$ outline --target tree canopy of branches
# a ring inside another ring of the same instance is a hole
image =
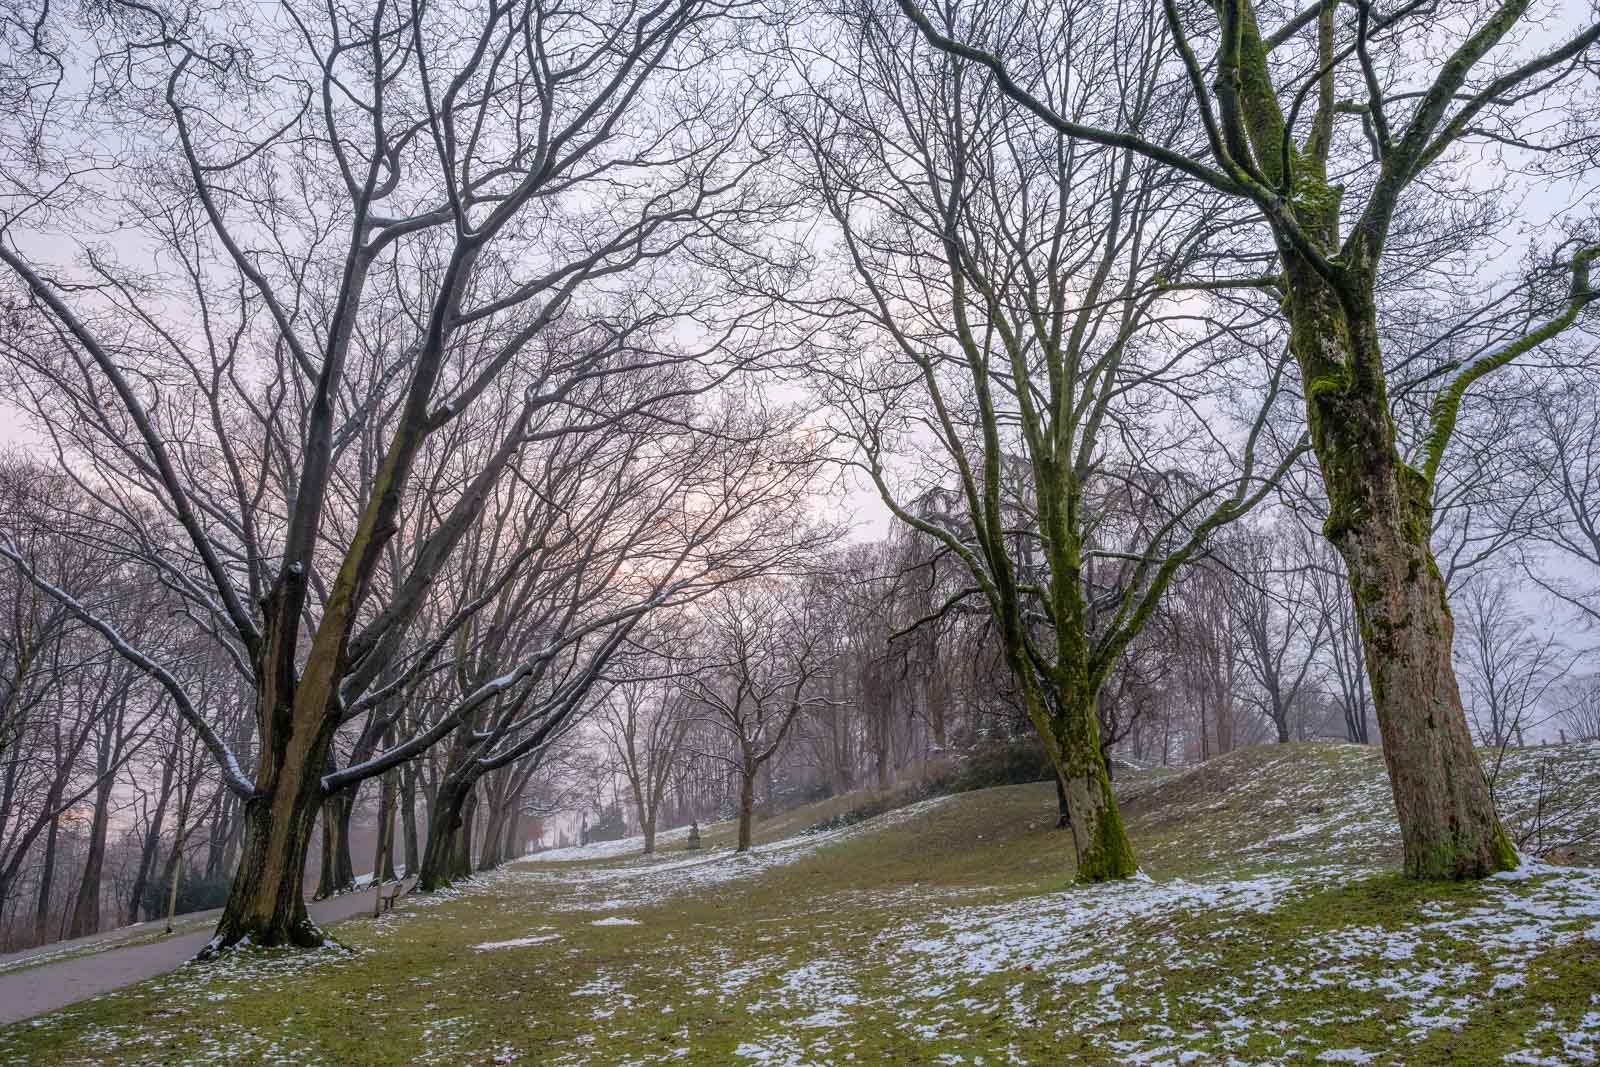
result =
[[[623,422],[747,445],[735,466],[783,435],[706,423],[686,400],[712,391],[783,342],[767,307],[730,298],[731,286],[774,267],[752,226],[780,218],[783,208],[752,172],[770,154],[748,116],[759,71],[728,62],[745,24],[739,5],[713,1],[592,11],[536,0],[473,9],[381,2],[355,10],[287,0],[265,8],[119,2],[82,8],[60,59],[84,76],[79,104],[102,119],[88,129],[55,128],[35,146],[35,169],[10,171],[0,249],[11,282],[5,346],[24,394],[67,465],[107,501],[130,564],[150,568],[175,595],[193,627],[227,652],[255,707],[254,766],[222,735],[171,663],[32,566],[10,539],[0,551],[165,690],[177,713],[203,740],[247,812],[243,858],[213,945],[320,943],[299,891],[313,821],[326,797],[412,757],[494,707],[574,633],[533,641],[522,665],[486,680],[362,764],[327,773],[337,731],[456,657],[473,618],[521,576],[531,552],[506,551],[455,589],[436,579],[481,524],[500,484],[526,475],[540,442],[610,432]],[[672,559],[738,557],[712,535],[804,473],[780,456],[781,469],[708,521],[704,498],[738,473],[729,467],[666,501],[641,553],[658,586],[613,608],[636,616],[678,595]]]
[[[1539,112],[1584,89],[1600,25],[1589,17],[1559,42],[1536,45],[1523,30],[1532,17],[1528,0],[1457,9],[1405,3],[1383,11],[1327,0],[1269,21],[1251,0],[1187,9],[1170,0],[1162,5],[1161,47],[1173,87],[1195,114],[1199,143],[1172,144],[1133,107],[1105,116],[1078,115],[1032,84],[1041,60],[1016,42],[1054,39],[1082,5],[1071,2],[1028,8],[1030,32],[1016,35],[972,4],[927,11],[913,0],[898,0],[898,8],[936,48],[989,70],[1005,96],[1072,143],[1129,151],[1162,167],[1173,179],[1215,191],[1253,210],[1271,237],[1277,268],[1268,283],[1280,293],[1313,446],[1331,510],[1324,531],[1347,565],[1411,874],[1424,878],[1475,878],[1515,864],[1515,853],[1499,824],[1483,770],[1474,752],[1450,655],[1453,627],[1430,538],[1436,480],[1471,386],[1571,328],[1600,294],[1591,282],[1591,265],[1600,254],[1595,234],[1579,227],[1552,249],[1536,283],[1481,330],[1477,349],[1450,353],[1434,370],[1432,399],[1407,453],[1389,403],[1392,365],[1379,324],[1380,277],[1395,234],[1471,145],[1502,142],[1579,167],[1593,142],[1581,127],[1573,138],[1542,133]]]
[[[840,236],[843,279],[834,300],[836,351],[823,364],[823,387],[866,472],[897,517],[929,538],[970,578],[917,626],[975,597],[990,610],[1024,706],[1055,761],[1070,810],[1079,879],[1130,877],[1137,870],[1104,767],[1096,717],[1099,693],[1180,568],[1213,534],[1265,496],[1297,451],[1266,460],[1257,450],[1278,387],[1281,358],[1258,356],[1239,335],[1264,317],[1248,300],[1185,306],[1173,296],[1214,254],[1209,235],[1230,225],[1223,198],[1167,181],[1161,167],[1125,147],[1082,144],[1036,123],[981,64],[931,48],[906,22],[868,12],[845,20],[846,59],[816,66],[812,90],[795,102],[793,120],[818,197]],[[1126,52],[1078,56],[1095,67],[1061,83],[1047,75],[1080,35],[1095,35],[1118,13],[1079,12],[1034,85],[1060,110],[1084,118],[1128,109],[1168,139],[1181,135],[1186,116],[1161,106],[1156,24]],[[1200,382],[1249,375],[1251,362],[1265,390],[1236,427],[1215,416],[1222,397]],[[1027,21],[996,3],[978,16],[1021,33]],[[901,470],[906,453],[921,461]]]

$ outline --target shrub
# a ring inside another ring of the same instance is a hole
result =
[[[969,752],[955,770],[943,792],[952,793],[1002,786],[1053,780],[1055,772],[1048,755],[1039,739],[1031,736],[1008,741],[986,744]]]
[[[816,833],[843,828],[928,798],[1005,785],[1023,784],[1054,780],[1054,769],[1042,745],[1035,736],[1009,741],[986,744],[958,756],[948,753],[929,762],[918,777],[886,792],[872,795],[855,807],[806,828],[805,833]]]
[[[231,890],[231,876],[223,875],[205,876],[196,872],[185,871],[179,878],[176,905],[176,915],[223,907]],[[145,915],[151,918],[166,916],[170,883],[165,880],[147,882],[142,895],[141,904]]]

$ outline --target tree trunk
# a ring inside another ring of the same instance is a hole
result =
[[[56,855],[57,834],[60,816],[50,819],[47,830],[43,863],[41,871],[36,902],[34,930],[35,941],[42,944],[49,940],[49,912]],[[52,807],[55,801],[52,793]]]
[[[170,866],[165,925],[164,933],[173,934],[180,880],[182,876],[182,858],[188,821],[181,817],[176,831]]]
[[[418,777],[413,763],[408,762],[401,769],[402,774],[400,803],[402,822],[402,841],[404,849],[404,862],[408,875],[413,875],[419,870],[419,842],[416,812],[416,789]]]
[[[1473,746],[1451,659],[1453,628],[1441,578],[1428,547],[1371,524],[1364,529],[1347,531],[1339,543],[1350,569],[1385,755],[1400,821],[1407,873],[1422,880],[1479,878],[1517,865],[1516,853],[1500,826],[1487,780]]]
[[[466,790],[460,809],[459,827],[452,840],[450,854],[452,879],[463,879],[471,877],[473,848],[477,826],[478,793],[475,780]]]
[[[151,821],[142,843],[140,861],[131,890],[127,913],[127,924],[138,923],[144,894],[159,851],[160,839],[166,808],[171,796],[173,772],[177,761],[177,748],[175,746],[163,764],[163,773],[156,807],[151,816]]]
[[[488,871],[500,866],[503,861],[501,850],[503,842],[503,812],[499,805],[490,807],[483,834],[482,850],[479,858],[478,871]]]
[[[1063,692],[1057,698],[1062,711],[1052,720],[1058,772],[1064,789],[1076,857],[1076,879],[1081,882],[1096,882],[1131,877],[1138,868],[1118,809],[1099,745],[1095,701],[1091,694],[1072,700]]]
[[[108,828],[110,796],[114,785],[114,777],[108,773],[108,760],[102,758],[99,768],[102,778],[96,792],[96,800],[92,818],[86,860],[67,934],[69,939],[86,936],[99,932],[101,885]]]
[[[333,807],[337,802],[335,798],[328,798],[322,803],[316,825],[320,830],[320,855],[318,884],[313,894],[313,900],[321,900],[332,896],[335,891],[333,880],[336,865],[335,846],[335,836],[337,832],[337,821],[334,816]]]
[[[747,852],[752,846],[752,836],[755,780],[758,768],[751,766],[743,768],[741,779],[737,852],[742,853]]]
[[[525,855],[525,842],[521,830],[523,820],[520,805],[522,795],[520,791],[514,798],[513,805],[506,818],[503,848],[503,854],[508,861],[518,859]]]
[[[239,867],[215,934],[203,957],[248,938],[255,946],[272,947],[289,944],[304,947],[320,946],[326,939],[307,914],[303,888],[304,871],[314,824],[323,800],[319,771],[324,763],[322,750],[331,742],[332,730],[323,726],[312,739],[291,738],[286,746],[264,746],[256,781],[257,793],[244,804],[244,834]],[[285,756],[288,748],[300,749],[293,757]]]
[[[447,887],[460,877],[470,874],[470,802],[474,792],[473,783],[447,778],[439,783],[434,800],[417,886],[418,891],[429,892]],[[466,870],[461,869],[464,837],[468,865]]]
[[[1089,883],[1132,877],[1138,868],[1113,794],[1099,740],[1099,727],[1096,709],[1098,687],[1089,674],[1082,640],[1061,643],[1059,660],[1054,670],[1041,678],[1028,657],[1020,630],[1020,615],[1008,611],[1003,628],[1003,650],[1013,678],[1017,679],[1024,708],[1051,758],[1065,796],[1076,860],[1076,880]],[[1057,573],[1066,574],[1077,569],[1079,563],[1070,557],[1056,562]],[[1080,627],[1063,625],[1057,637],[1083,637]],[[1070,603],[1057,608],[1063,614]]]
[[[223,867],[222,859],[226,845],[229,828],[225,820],[228,796],[225,791],[219,790],[208,804],[207,809],[199,818],[207,824],[207,839],[206,856],[202,870],[207,878],[222,872]]]
[[[393,833],[396,781],[396,773],[391,770],[382,776],[380,789],[378,823],[378,833],[381,843],[382,868],[375,868],[374,880],[380,882],[391,882],[398,879],[394,861]]]
[[[350,845],[350,832],[357,786],[325,800],[322,807],[322,864],[316,896],[319,900],[347,890],[354,884],[354,865]]]
[[[1473,747],[1451,659],[1453,628],[1443,581],[1429,544],[1433,501],[1425,477],[1400,457],[1388,408],[1370,284],[1361,292],[1367,306],[1354,306],[1351,292],[1340,299],[1307,265],[1287,256],[1292,346],[1304,376],[1312,441],[1331,505],[1324,531],[1346,564],[1404,844],[1406,872],[1416,878],[1477,878],[1516,865],[1516,855],[1500,825],[1482,768]]]
[[[220,863],[216,870],[208,870],[208,875],[228,874],[236,869],[244,834],[243,805],[237,798],[230,796],[224,806],[227,812],[228,828]]]

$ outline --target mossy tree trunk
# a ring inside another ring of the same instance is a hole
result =
[[[1400,456],[1388,407],[1370,285],[1353,285],[1342,295],[1290,256],[1287,303],[1291,319],[1291,344],[1306,376],[1309,426],[1330,505],[1324,531],[1346,565],[1401,831],[1407,873],[1425,879],[1474,879],[1516,865],[1516,855],[1499,822],[1485,774],[1474,749],[1451,658],[1454,626],[1442,577],[1431,549],[1432,506],[1429,479]]]
[[[1094,696],[1085,683],[1075,687],[1058,666],[1055,691],[1048,696],[1024,668],[1014,665],[1013,670],[1023,681],[1024,701],[1055,765],[1058,779],[1059,824],[1071,829],[1075,859],[1075,877],[1079,882],[1092,883],[1128,878],[1137,872],[1137,863],[1113,793],[1100,743]]]
[[[322,751],[309,758],[295,758],[296,750],[326,748],[334,732],[329,725],[309,735],[290,738],[295,743],[263,750],[256,780],[257,794],[245,802],[244,835],[239,866],[209,950],[219,950],[244,941],[263,948],[284,945],[314,947],[324,942],[324,936],[307,915],[303,886],[305,865],[316,819],[324,798],[317,769],[323,767]]]
[[[1109,776],[1096,746],[1093,759],[1083,758],[1079,740],[1075,740],[1071,756],[1063,756],[1063,766],[1068,768],[1063,782],[1077,862],[1077,880],[1084,882],[1098,882],[1130,877],[1138,870],[1132,847],[1113,795]]]

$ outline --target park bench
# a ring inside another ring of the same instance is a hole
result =
[[[391,887],[379,887],[379,896],[382,903],[382,912],[388,912],[392,910],[397,900],[405,891],[405,882],[403,878],[393,883]]]

